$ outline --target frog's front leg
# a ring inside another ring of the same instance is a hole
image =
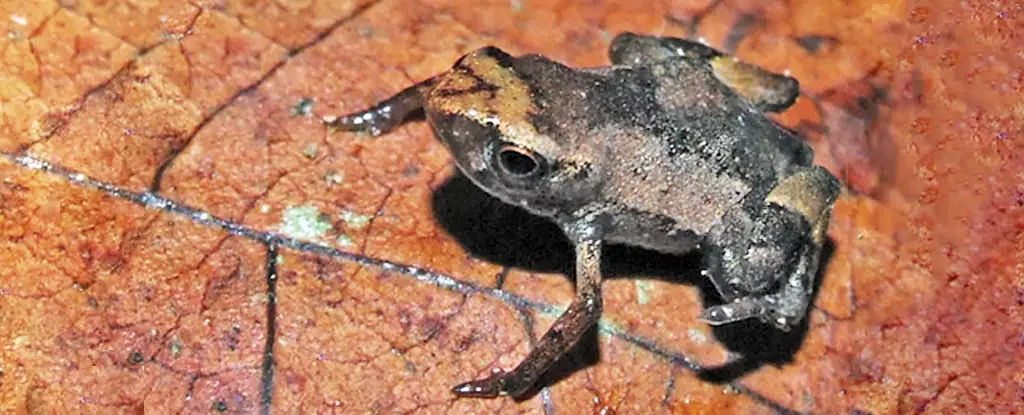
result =
[[[701,318],[710,324],[719,325],[750,318],[759,318],[783,330],[788,330],[802,320],[808,308],[833,203],[840,191],[839,183],[826,169],[813,165],[788,177],[774,187],[766,198],[764,208],[754,214],[740,208],[730,214],[709,236],[708,261],[710,277],[723,296],[725,304],[709,307],[702,312]]]
[[[583,334],[599,320],[602,310],[600,258],[603,243],[600,228],[590,223],[570,225],[567,234],[575,244],[576,258],[576,299],[561,316],[557,319],[527,356],[519,364],[516,368],[508,372],[496,368],[489,377],[460,384],[451,390],[460,397],[494,397],[500,394],[518,397],[524,394],[554,362],[569,350],[580,338]]]
[[[367,109],[339,117],[331,120],[324,119],[328,126],[346,131],[362,132],[377,136],[388,132],[398,125],[410,114],[424,107],[426,96],[436,83],[437,77],[434,77],[409,87]]]

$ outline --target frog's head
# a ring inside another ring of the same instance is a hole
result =
[[[601,140],[580,140],[574,137],[560,137],[558,133],[539,131],[535,121],[540,110],[533,100],[527,81],[520,78],[512,68],[514,58],[494,47],[484,48],[465,56],[447,73],[441,76],[427,96],[426,114],[436,134],[448,148],[461,171],[486,192],[510,204],[520,206],[537,215],[552,217],[560,213],[566,213],[593,200],[603,180],[602,170],[598,162],[604,150]]]

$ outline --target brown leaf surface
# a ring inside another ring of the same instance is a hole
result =
[[[270,410],[276,413],[771,413],[1024,413],[1024,54],[1024,9],[1019,2],[665,0],[657,2],[403,1],[148,0],[0,0],[0,223],[0,413],[249,413]],[[623,30],[698,38],[801,80],[805,96],[779,120],[804,134],[827,166],[847,184],[829,231],[834,246],[807,329],[787,337],[750,323],[712,331],[695,319],[704,299],[675,260],[618,250],[619,276],[606,282],[606,309],[599,336],[585,341],[543,381],[545,387],[527,400],[452,400],[451,385],[518,362],[572,297],[572,284],[561,273],[570,257],[542,223],[485,197],[453,173],[448,156],[423,122],[410,122],[391,135],[373,138],[325,130],[318,116],[354,111],[447,68],[462,54],[484,44],[543,54],[576,65],[601,65],[610,36]]]

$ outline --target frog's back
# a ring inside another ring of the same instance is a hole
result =
[[[661,61],[650,66],[631,69],[636,71],[657,73],[659,81],[652,93],[666,118],[664,130],[666,151],[671,156],[689,155],[731,178],[751,183],[774,182],[774,178],[787,176],[797,169],[810,165],[813,155],[808,146],[800,139],[775,123],[760,110],[745,101],[715,77],[706,61],[689,59]],[[769,188],[775,183],[768,183]]]
[[[602,171],[607,177],[598,197],[617,207],[649,218],[637,219],[637,223],[656,223],[704,234],[731,208],[740,204],[760,205],[770,189],[784,177],[811,163],[812,153],[805,144],[719,82],[701,60],[675,59],[645,65],[576,70],[538,56],[527,55],[516,59],[513,65],[518,74],[529,81],[532,98],[538,109],[533,121],[542,133],[559,138],[569,147],[593,145],[594,140],[601,140],[607,154]],[[635,223],[622,224],[638,231]]]
[[[633,95],[633,102],[619,105],[647,112],[637,124],[637,118],[622,117],[623,123],[643,132],[641,142],[634,143],[632,151],[618,153],[624,156],[615,163],[630,165],[615,182],[620,184],[610,189],[614,199],[623,201],[638,211],[653,211],[673,218],[680,224],[699,234],[704,234],[731,209],[740,204],[757,210],[770,190],[783,178],[811,163],[813,156],[808,146],[719,82],[705,66],[707,62],[679,59],[664,61],[645,66],[614,69],[608,75],[618,83],[632,84],[646,93]],[[638,195],[633,189],[657,189]]]

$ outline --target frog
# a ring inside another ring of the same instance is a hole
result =
[[[722,302],[703,308],[698,317],[714,327],[754,318],[785,332],[801,323],[808,311],[833,205],[841,191],[840,182],[824,167],[813,164],[813,150],[793,132],[774,122],[767,113],[784,111],[795,103],[800,94],[799,82],[787,74],[775,73],[697,41],[624,32],[610,41],[608,66],[572,67],[538,54],[514,56],[494,46],[482,47],[458,59],[450,70],[423,80],[366,109],[343,116],[324,118],[330,127],[377,136],[392,131],[412,114],[421,112],[462,173],[487,194],[556,223],[571,243],[575,253],[575,298],[515,368],[494,368],[489,375],[456,385],[452,390],[457,397],[491,398],[503,395],[519,398],[600,319],[603,310],[601,260],[605,244],[623,244],[675,255],[697,252],[701,258],[700,274],[710,280]]]

